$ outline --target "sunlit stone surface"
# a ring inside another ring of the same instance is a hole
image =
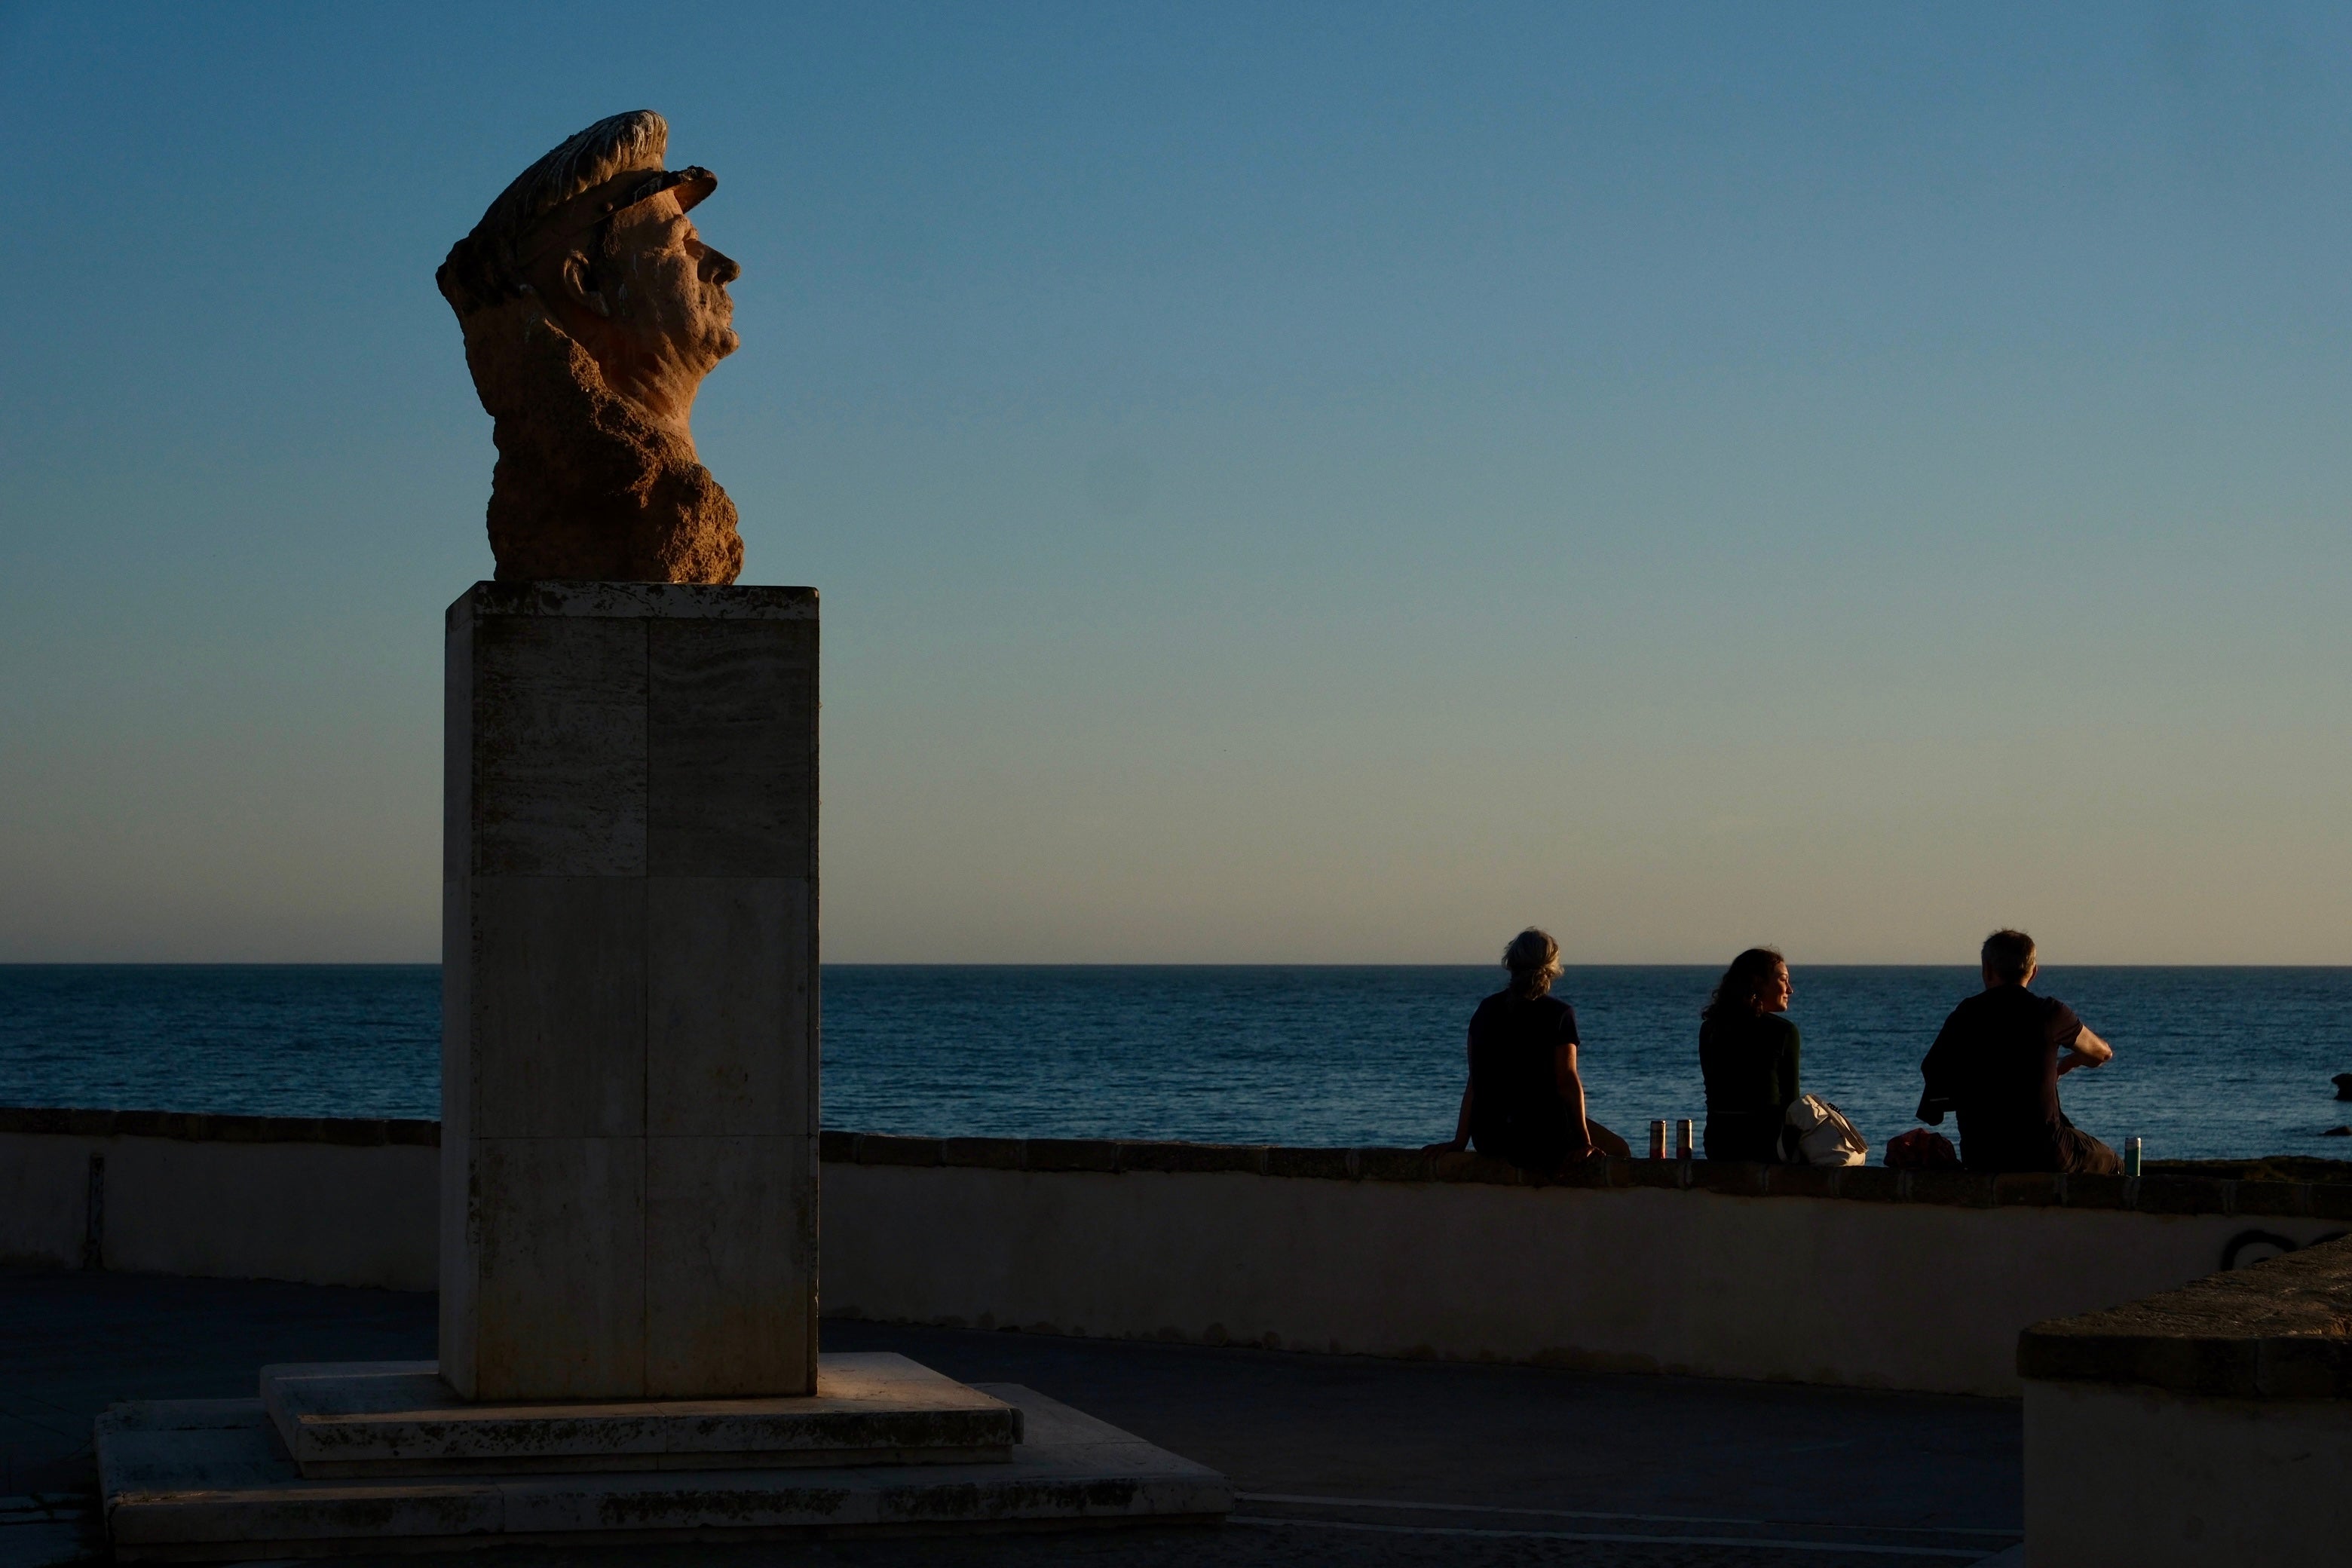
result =
[[[740,268],[701,240],[688,214],[718,184],[707,168],[664,169],[668,128],[660,115],[642,110],[601,120],[552,149],[516,178],[449,253],[435,279],[464,331],[467,361],[499,449],[487,520],[499,581],[563,579],[730,584],[744,558],[734,505],[697,458],[689,417],[701,381],[738,343],[727,287]]]

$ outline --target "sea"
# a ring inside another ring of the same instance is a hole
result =
[[[833,1129],[914,1134],[1158,1139],[1319,1146],[1413,1145],[1451,1136],[1464,1080],[1465,1020],[1501,976],[1490,966],[826,966],[823,973],[823,1124]],[[439,969],[431,965],[0,965],[0,1105],[126,1108],[283,1115],[433,1117],[438,1112]],[[2075,1123],[2115,1144],[2141,1135],[2149,1159],[2352,1156],[2352,1138],[2326,1135],[2352,1120],[2330,1079],[2352,1068],[2352,968],[2079,967],[2046,970],[2035,989],[2065,999],[2117,1049],[2113,1063],[2062,1079],[2063,1099]],[[1803,1089],[1836,1102],[1876,1145],[1915,1124],[1920,1059],[1949,1008],[1979,984],[1969,967],[1795,966],[1790,1018],[1801,1028]],[[1639,1144],[1651,1119],[1704,1118],[1696,1019],[1717,972],[1690,965],[1571,967],[1555,990],[1578,1010],[1591,1115]]]

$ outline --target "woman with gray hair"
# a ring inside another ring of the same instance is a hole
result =
[[[1427,1146],[1433,1152],[1474,1148],[1527,1169],[1549,1173],[1572,1162],[1601,1156],[1626,1157],[1632,1152],[1622,1139],[1589,1118],[1578,1062],[1579,1036],[1572,1006],[1548,993],[1562,971],[1557,942],[1540,929],[1529,928],[1512,940],[1502,957],[1510,976],[1508,986],[1480,1002],[1468,1028],[1468,1077],[1453,1140]]]

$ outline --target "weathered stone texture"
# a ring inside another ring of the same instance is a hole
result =
[[[455,1398],[433,1362],[289,1364],[261,1369],[260,1402],[304,1478],[797,1467],[860,1463],[981,1463],[1007,1461],[1022,1432],[1019,1410],[893,1352],[824,1355],[814,1395],[781,1398],[543,1404],[470,1403]]]
[[[543,583],[478,585],[450,611],[445,890],[442,1372],[463,1395],[488,1400],[702,1398],[807,1394],[814,1375],[818,1097],[815,839],[816,604],[810,590]]]
[[[667,129],[660,116],[643,110],[602,120],[547,153],[508,186],[436,272],[436,284],[460,320],[468,367],[499,447],[487,521],[499,580],[587,580],[732,584],[743,557],[734,505],[698,459],[689,425],[700,381],[737,345],[727,288],[740,268],[702,242],[687,215],[717,184],[707,169],[664,170]]]
[[[2352,1400],[2352,1239],[2336,1239],[2236,1270],[2217,1273],[2173,1290],[2109,1310],[2034,1324],[2020,1336],[2018,1364],[2021,1377],[2057,1382],[2135,1384],[2206,1397]]]
[[[1020,1412],[1022,1441],[969,1462],[741,1467],[428,1474],[307,1479],[281,1449],[261,1400],[177,1401],[117,1405],[96,1424],[100,1482],[115,1561],[235,1560],[490,1546],[507,1540],[565,1547],[689,1536],[698,1541],[994,1529],[1213,1521],[1232,1510],[1234,1489],[1223,1476],[1025,1388],[993,1383],[965,1391],[993,1407]],[[744,1423],[721,1417],[709,1435],[719,1440]],[[639,1428],[637,1439],[674,1440]]]

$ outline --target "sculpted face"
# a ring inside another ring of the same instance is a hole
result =
[[[611,388],[639,405],[650,419],[690,441],[687,425],[698,385],[719,360],[740,346],[726,286],[741,274],[738,263],[703,242],[673,193],[666,191],[614,215],[602,246],[592,237],[541,264],[533,285],[562,327],[593,354]]]

